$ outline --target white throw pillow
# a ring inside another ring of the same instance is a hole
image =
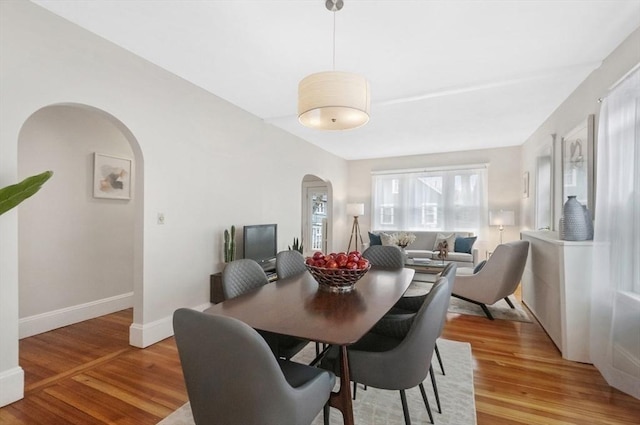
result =
[[[395,245],[393,236],[389,234],[382,232],[379,234],[381,241],[382,245],[385,246]]]
[[[433,249],[434,251],[438,251],[438,247],[441,242],[446,240],[447,242],[447,251],[450,252],[454,252],[456,234],[454,233],[446,235],[447,234],[442,234],[438,233],[436,239]]]

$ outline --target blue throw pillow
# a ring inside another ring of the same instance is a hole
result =
[[[377,245],[382,245],[381,236],[370,232],[368,232],[370,244],[370,246]]]
[[[471,254],[473,245],[478,237],[464,237],[456,236],[455,243],[454,252]]]

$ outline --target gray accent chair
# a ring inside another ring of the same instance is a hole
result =
[[[373,245],[364,250],[362,257],[368,260],[372,266],[377,267],[393,269],[403,268],[405,263],[404,255],[403,254],[399,247],[391,245]]]
[[[441,331],[440,328],[447,311],[449,300],[446,278],[442,277],[437,280],[420,309],[416,314],[411,327],[405,337],[400,339],[370,332],[348,348],[348,358],[350,371],[353,381],[376,388],[399,391],[406,425],[411,425],[406,398],[405,390],[419,385],[419,387],[432,424],[433,418],[423,383],[428,373],[436,341]],[[337,347],[332,347],[321,363],[321,367],[326,368],[335,372],[339,367]]]
[[[276,259],[276,273],[278,277],[283,279],[289,277],[301,274],[307,271],[305,264],[305,259],[300,252],[293,250],[286,251],[277,252]]]
[[[260,265],[256,261],[249,259],[241,259],[230,262],[226,265],[222,275],[222,288],[225,299],[230,299],[251,291],[255,290],[269,283],[266,274]],[[277,334],[264,331],[259,331],[260,335],[264,338],[276,356],[281,358],[290,359],[307,345],[310,341],[290,336]]]
[[[313,367],[274,358],[268,346],[256,331],[239,320],[227,317],[211,315],[188,309],[178,309],[173,316],[175,337],[194,420],[196,425],[224,424],[229,425],[288,425],[310,424],[323,408],[327,402],[335,382],[335,374]]]
[[[529,241],[515,241],[499,245],[483,267],[476,273],[472,275],[458,275],[453,287],[452,296],[479,305],[490,320],[495,320],[487,307],[503,298],[512,308],[516,308],[507,297],[514,293],[520,283],[524,270],[529,249]]]

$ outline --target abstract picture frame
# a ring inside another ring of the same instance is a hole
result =
[[[522,194],[523,198],[528,198],[529,196],[529,172],[524,172],[523,175],[523,192]]]
[[[575,196],[578,201],[589,209],[593,214],[594,198],[594,126],[595,116],[591,113],[588,117],[566,134],[562,139],[562,203],[566,202],[568,196]]]
[[[94,152],[94,167],[93,194],[94,198],[131,200],[132,173],[131,175],[132,163],[131,159],[105,154]]]

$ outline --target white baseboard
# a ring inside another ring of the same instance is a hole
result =
[[[174,334],[173,330],[172,319],[173,315],[171,315],[146,324],[141,324],[133,323],[130,327],[130,345],[140,348],[145,348],[153,344],[172,336]],[[198,311],[202,311],[210,307],[212,303],[206,303],[192,308]]]
[[[19,337],[20,339],[35,335],[55,329],[129,308],[133,307],[133,292],[129,292],[124,294],[62,309],[23,318],[19,320]]]
[[[24,370],[19,366],[0,373],[0,408],[23,398],[24,396]]]

